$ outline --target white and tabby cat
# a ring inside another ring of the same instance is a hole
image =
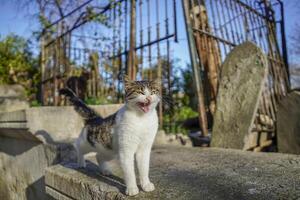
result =
[[[85,125],[79,137],[76,141],[74,145],[77,151],[78,157],[78,163],[80,167],[85,167],[85,161],[83,155],[90,152],[95,152],[105,155],[105,161],[100,164],[102,174],[109,174],[110,170],[106,162],[116,159],[119,163],[123,171],[126,187],[126,194],[131,196],[138,194],[139,190],[137,186],[134,167],[134,159],[136,159],[141,186],[144,191],[149,192],[155,189],[153,184],[149,179],[149,165],[151,148],[158,129],[158,117],[155,109],[161,98],[159,94],[160,88],[160,81],[132,81],[126,77],[124,78],[125,90],[125,105],[115,113],[107,118],[103,118],[85,104],[69,89],[63,89],[59,92],[68,97],[69,101],[73,104],[75,109],[84,119]]]

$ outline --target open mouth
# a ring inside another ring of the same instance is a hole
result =
[[[151,101],[150,103],[150,101],[145,102],[147,103],[143,102],[138,102],[137,104],[140,109],[145,113],[149,112],[150,108]]]

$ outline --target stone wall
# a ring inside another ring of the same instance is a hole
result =
[[[24,88],[20,85],[0,85],[0,113],[3,112],[9,112],[22,109],[25,109],[29,108],[28,102],[25,99],[25,92]]]
[[[0,137],[0,199],[5,200],[11,200],[40,199],[38,200],[48,199],[45,193],[44,184],[44,176],[46,167],[57,163],[58,155],[57,149],[51,145],[44,145],[43,143],[34,141],[17,139],[6,137]]]
[[[282,153],[285,153],[300,154],[300,91],[293,91],[281,100],[278,106],[277,119],[277,137],[278,151]]]
[[[48,166],[59,163],[76,159],[75,152],[71,144],[72,142],[79,134],[83,124],[81,119],[72,107],[38,107],[10,112],[0,113],[0,200],[23,200],[27,199],[38,200],[49,199],[50,197],[46,195],[44,181],[45,170]],[[114,112],[119,109],[121,105],[107,105],[103,106],[93,106],[101,115],[106,116]]]

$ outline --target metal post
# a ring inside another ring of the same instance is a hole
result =
[[[127,73],[132,80],[135,80],[136,76],[135,64],[135,53],[136,35],[136,0],[131,0],[131,5],[130,24],[130,46],[128,58],[128,64]]]
[[[160,51],[160,45],[158,41],[157,46],[157,79],[159,79],[161,81],[160,94],[162,97],[162,88],[163,84],[162,71],[162,67]],[[156,26],[157,40],[159,40],[160,36],[160,32],[159,15],[159,4],[158,0],[156,0],[156,21],[157,19]],[[162,101],[160,101],[158,109],[159,113],[159,128],[162,129],[163,127],[163,108]]]
[[[208,135],[207,124],[207,119],[205,106],[204,102],[203,89],[202,82],[200,76],[199,66],[202,63],[198,61],[196,55],[197,57],[197,53],[194,38],[193,31],[190,22],[188,1],[184,0],[182,0],[183,10],[185,21],[185,27],[186,25],[188,43],[191,62],[193,73],[194,82],[195,84],[198,101],[199,122],[202,132],[203,136],[207,136]],[[199,54],[198,56],[200,60],[201,59]],[[202,65],[201,68],[203,68]]]
[[[40,99],[43,106],[45,102],[44,101],[44,90],[45,88],[44,86],[45,82],[44,84],[45,76],[45,60],[46,62],[45,55],[45,47],[44,49],[45,43],[45,38],[44,34],[42,34],[41,39],[41,61],[40,59],[41,65],[41,95]]]
[[[282,47],[283,60],[284,60],[286,68],[287,75],[288,81],[288,88],[290,88],[290,78],[289,67],[288,58],[287,47],[286,38],[284,18],[284,9],[283,2],[280,0],[278,0],[279,4],[280,4],[281,18],[280,24],[281,30]]]

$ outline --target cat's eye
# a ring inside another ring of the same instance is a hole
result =
[[[138,95],[139,94],[145,95],[145,92],[143,91],[137,91]]]
[[[158,90],[152,90],[151,93],[151,95],[159,93],[158,92]]]

